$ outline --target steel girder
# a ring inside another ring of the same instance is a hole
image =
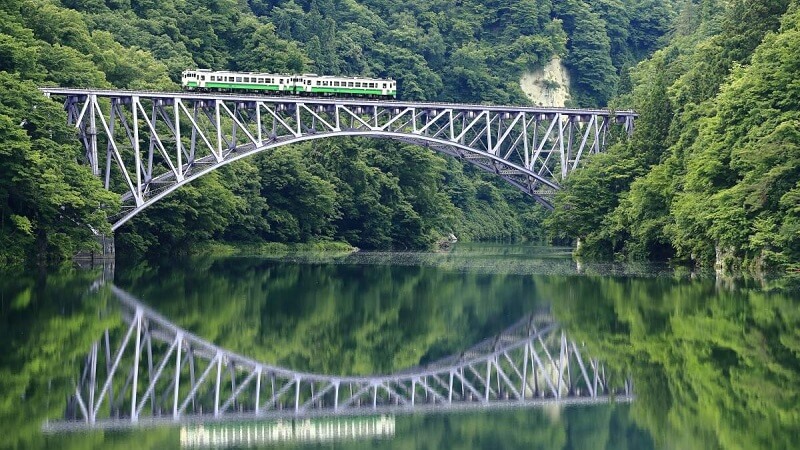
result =
[[[608,402],[612,398],[623,401],[630,400],[629,383],[621,392],[610,388],[603,364],[582,354],[582,345],[568,339],[546,311],[527,315],[512,327],[464,352],[427,365],[388,375],[360,376],[334,376],[302,372],[257,361],[219,347],[175,325],[124,291],[112,285],[111,289],[120,302],[124,327],[108,331],[91,346],[73,397],[68,402],[66,420],[47,423],[50,430],[90,427],[121,427],[158,422],[217,420],[240,417],[264,417],[273,418],[376,414],[471,408],[529,406],[548,404]]]
[[[235,160],[284,145],[331,137],[356,136],[393,139],[426,147],[461,159],[499,176],[548,207],[553,194],[586,155],[604,150],[612,124],[631,133],[635,116],[632,111],[621,111],[470,105],[321,98],[245,96],[238,95],[88,90],[61,88],[41,88],[46,95],[63,97],[69,123],[76,127],[86,150],[86,159],[95,175],[102,177],[106,188],[122,195],[123,209],[113,220],[112,228],[116,229],[142,210],[184,184]]]

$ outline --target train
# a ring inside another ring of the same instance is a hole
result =
[[[206,92],[234,92],[271,93],[287,95],[312,96],[334,96],[397,99],[396,80],[388,79],[335,76],[322,76],[315,74],[285,74],[219,71],[214,71],[207,69],[195,69],[182,71],[181,85],[184,90]]]

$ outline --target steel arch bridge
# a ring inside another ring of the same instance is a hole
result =
[[[612,126],[619,126],[630,134],[636,115],[632,111],[448,104],[353,99],[124,91],[63,88],[40,88],[47,96],[63,98],[69,123],[78,129],[92,172],[103,179],[106,188],[122,195],[122,211],[112,219],[113,231],[143,210],[186,183],[238,159],[284,145],[331,137],[367,137],[392,139],[426,147],[464,160],[483,170],[497,175],[550,208],[551,197],[586,154],[604,151]]]
[[[47,423],[44,429],[51,431],[93,428],[112,428],[167,423],[250,418],[292,418],[388,414],[438,410],[502,407],[528,407],[552,404],[596,403],[632,400],[629,379],[611,386],[604,367],[597,359],[585,357],[581,352],[582,346],[568,339],[546,310],[526,315],[511,327],[463,352],[430,364],[387,375],[361,376],[334,376],[302,372],[257,361],[219,347],[177,326],[116,286],[109,287],[119,300],[124,327],[104,332],[89,350],[74,394],[67,402],[65,420]]]

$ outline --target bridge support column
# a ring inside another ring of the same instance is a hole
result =
[[[115,247],[113,234],[107,235],[99,235],[95,236],[95,240],[99,247],[94,250],[80,252],[75,255],[74,259],[79,266],[87,268],[95,268],[100,267],[104,268],[104,272],[109,272],[112,276],[108,281],[113,281],[113,272],[115,260]]]

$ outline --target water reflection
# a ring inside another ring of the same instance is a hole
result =
[[[320,443],[345,440],[372,440],[378,438],[389,438],[395,435],[395,416],[375,416],[350,418],[281,420],[266,422],[236,422],[213,425],[182,426],[180,432],[180,447],[185,448],[210,448],[255,447],[279,443]]]
[[[631,400],[629,379],[609,379],[605,366],[564,333],[547,310],[536,310],[526,314],[505,330],[449,357],[392,374],[371,374],[367,376],[341,376],[322,373],[313,374],[256,360],[215,345],[182,329],[126,292],[113,285],[105,285],[119,301],[110,317],[119,316],[87,351],[87,356],[75,394],[67,401],[67,420],[46,425],[46,430],[79,430],[85,428],[113,428],[250,418],[290,418],[369,415],[383,412],[409,414],[424,411],[530,407],[579,404],[583,405]]]
[[[117,268],[117,283],[142,297],[171,319],[220,345],[293,367],[331,373],[366,373],[390,371],[447,355],[507,326],[509,318],[549,301],[558,320],[580,340],[620,368],[633,374],[638,399],[633,405],[564,408],[553,412],[530,410],[397,417],[395,436],[389,441],[340,443],[346,447],[447,448],[694,448],[800,448],[800,331],[800,297],[789,281],[777,280],[767,285],[676,274],[658,266],[587,265],[581,268],[554,249],[537,258],[537,249],[496,246],[468,248],[459,244],[451,254],[357,255],[334,259],[295,255],[283,261],[266,258],[210,258]],[[181,430],[174,428],[45,436],[39,430],[45,418],[60,418],[84,350],[104,328],[107,294],[86,295],[86,288],[98,274],[60,270],[43,274],[7,274],[0,279],[0,335],[7,350],[0,355],[0,448],[175,448]]]

